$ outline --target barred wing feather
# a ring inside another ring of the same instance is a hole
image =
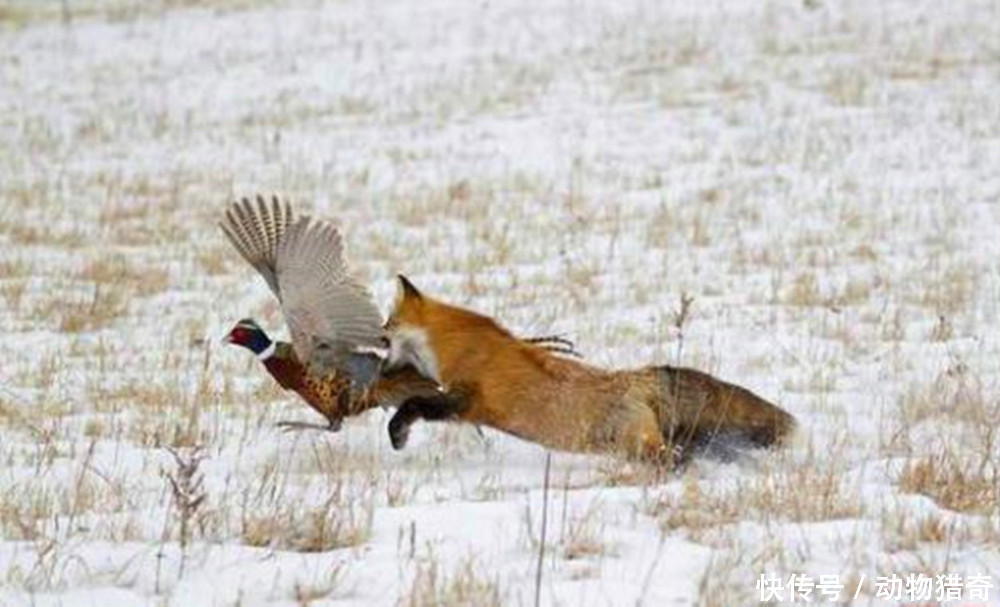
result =
[[[282,296],[277,275],[277,261],[278,247],[294,219],[290,206],[275,195],[269,201],[259,194],[254,201],[246,198],[233,202],[226,211],[223,219],[219,224],[226,237],[243,258],[260,273],[272,291],[280,300]]]
[[[351,274],[344,258],[344,246],[341,234],[333,224],[307,216],[303,216],[289,226],[278,246],[276,273],[283,308],[297,355],[321,373],[337,369],[349,372],[348,361],[359,346],[377,348],[383,345],[381,315],[368,288]]]

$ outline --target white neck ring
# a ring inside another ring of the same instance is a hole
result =
[[[276,343],[272,342],[261,352],[256,354],[257,360],[263,361],[268,359],[273,356],[276,350]]]

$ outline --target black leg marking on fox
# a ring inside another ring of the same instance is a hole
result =
[[[410,426],[420,419],[431,421],[441,421],[454,418],[467,407],[467,401],[459,395],[452,393],[446,393],[439,396],[427,397],[413,397],[402,403],[393,416],[389,423],[389,433],[393,448],[400,451],[405,445],[408,438]]]

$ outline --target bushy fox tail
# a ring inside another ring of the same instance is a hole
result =
[[[659,401],[655,409],[664,436],[670,444],[681,446],[705,446],[718,437],[738,438],[755,446],[764,447],[781,444],[787,441],[796,426],[795,418],[782,409],[746,389],[693,369],[668,366],[654,368],[659,390]]]

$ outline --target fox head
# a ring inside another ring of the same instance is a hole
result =
[[[388,369],[397,369],[410,364],[424,376],[441,383],[438,360],[438,356],[432,345],[431,328],[434,322],[429,322],[428,314],[435,305],[434,301],[426,297],[401,273],[398,277],[398,287],[396,300],[392,311],[384,326],[384,330],[389,343]]]
[[[447,304],[424,294],[404,276],[399,275],[397,300],[384,328],[389,342],[388,369],[397,369],[408,364],[413,366],[418,372],[444,386],[449,382],[448,370],[471,352],[481,348],[483,336],[489,333],[510,336],[509,332],[502,328],[491,318],[463,308]]]

